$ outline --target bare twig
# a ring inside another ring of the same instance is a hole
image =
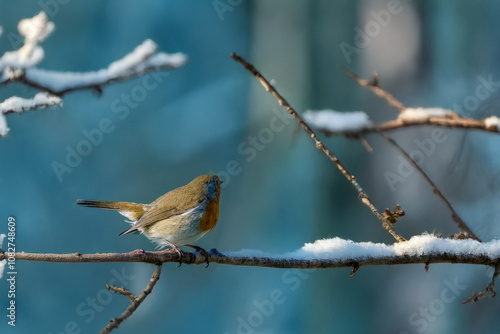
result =
[[[472,231],[453,208],[450,203],[441,192],[433,182],[426,174],[411,157],[410,155],[406,153],[399,144],[385,133],[380,131],[381,136],[389,143],[395,147],[405,158],[419,173],[430,186],[433,192],[445,205],[451,213],[453,219],[456,223],[459,229],[465,232],[472,238],[476,240],[481,241]]]
[[[107,289],[110,291],[112,291],[118,294],[120,294],[128,298],[131,302],[135,302],[135,301],[137,298],[137,296],[135,295],[127,289],[122,287],[116,286],[112,286],[108,284],[106,284]]]
[[[495,270],[493,274],[492,278],[488,286],[482,291],[478,293],[475,293],[470,297],[461,302],[461,304],[465,304],[470,302],[472,301],[476,302],[481,298],[485,297],[491,293],[492,297],[496,297],[496,293],[494,290],[496,277],[500,274],[500,266],[495,266]]]
[[[264,87],[266,91],[270,92],[277,100],[280,105],[284,106],[291,115],[302,127],[315,143],[317,148],[324,152],[327,157],[333,162],[344,176],[355,188],[362,203],[369,207],[372,213],[382,222],[382,226],[398,241],[404,241],[405,239],[398,235],[384,216],[380,214],[366,193],[358,183],[353,175],[348,171],[334,154],[326,147],[309,126],[267,80],[253,65],[249,63],[240,56],[232,52],[231,57],[238,62],[256,78],[257,78]]]
[[[378,96],[386,100],[389,105],[397,109],[401,112],[406,108],[401,102],[396,99],[389,93],[378,86],[378,78],[374,75],[374,80],[371,82],[361,78],[354,73],[347,69],[344,69],[348,76],[352,78],[360,85],[366,87]]]
[[[111,319],[107,326],[102,329],[100,333],[102,334],[106,334],[119,327],[122,322],[132,315],[135,311],[146,298],[152,291],[155,285],[160,278],[161,272],[161,265],[157,265],[155,270],[148,284],[141,294],[137,298],[133,300],[130,306],[117,318]]]

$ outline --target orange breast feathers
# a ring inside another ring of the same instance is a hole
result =
[[[212,230],[216,226],[219,214],[219,203],[220,191],[218,191],[215,199],[208,201],[205,212],[204,216],[200,220],[200,231],[204,232],[208,232]]]

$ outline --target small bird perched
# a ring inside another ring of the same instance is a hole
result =
[[[214,228],[217,222],[219,214],[220,185],[222,183],[216,175],[207,174],[199,176],[188,184],[170,191],[149,204],[144,204],[129,202],[120,202],[93,200],[77,200],[76,204],[88,207],[116,210],[122,215],[129,219],[125,221],[132,224],[131,228],[121,233],[120,236],[133,232],[139,231],[161,248],[169,245],[181,256],[181,251],[178,246],[188,246],[204,253],[207,257],[208,263],[208,255],[205,250],[192,244]]]

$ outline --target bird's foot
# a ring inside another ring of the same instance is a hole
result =
[[[179,259],[179,263],[178,267],[180,267],[182,264],[183,253],[184,253],[179,247],[173,244],[167,240],[164,240],[172,249],[173,250],[178,254]]]

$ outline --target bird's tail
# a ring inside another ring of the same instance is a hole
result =
[[[121,214],[129,219],[133,220],[137,220],[143,215],[144,211],[144,204],[135,203],[131,202],[119,202],[109,201],[93,200],[89,200],[77,199],[76,204],[86,207],[99,208],[104,209],[117,210]]]

